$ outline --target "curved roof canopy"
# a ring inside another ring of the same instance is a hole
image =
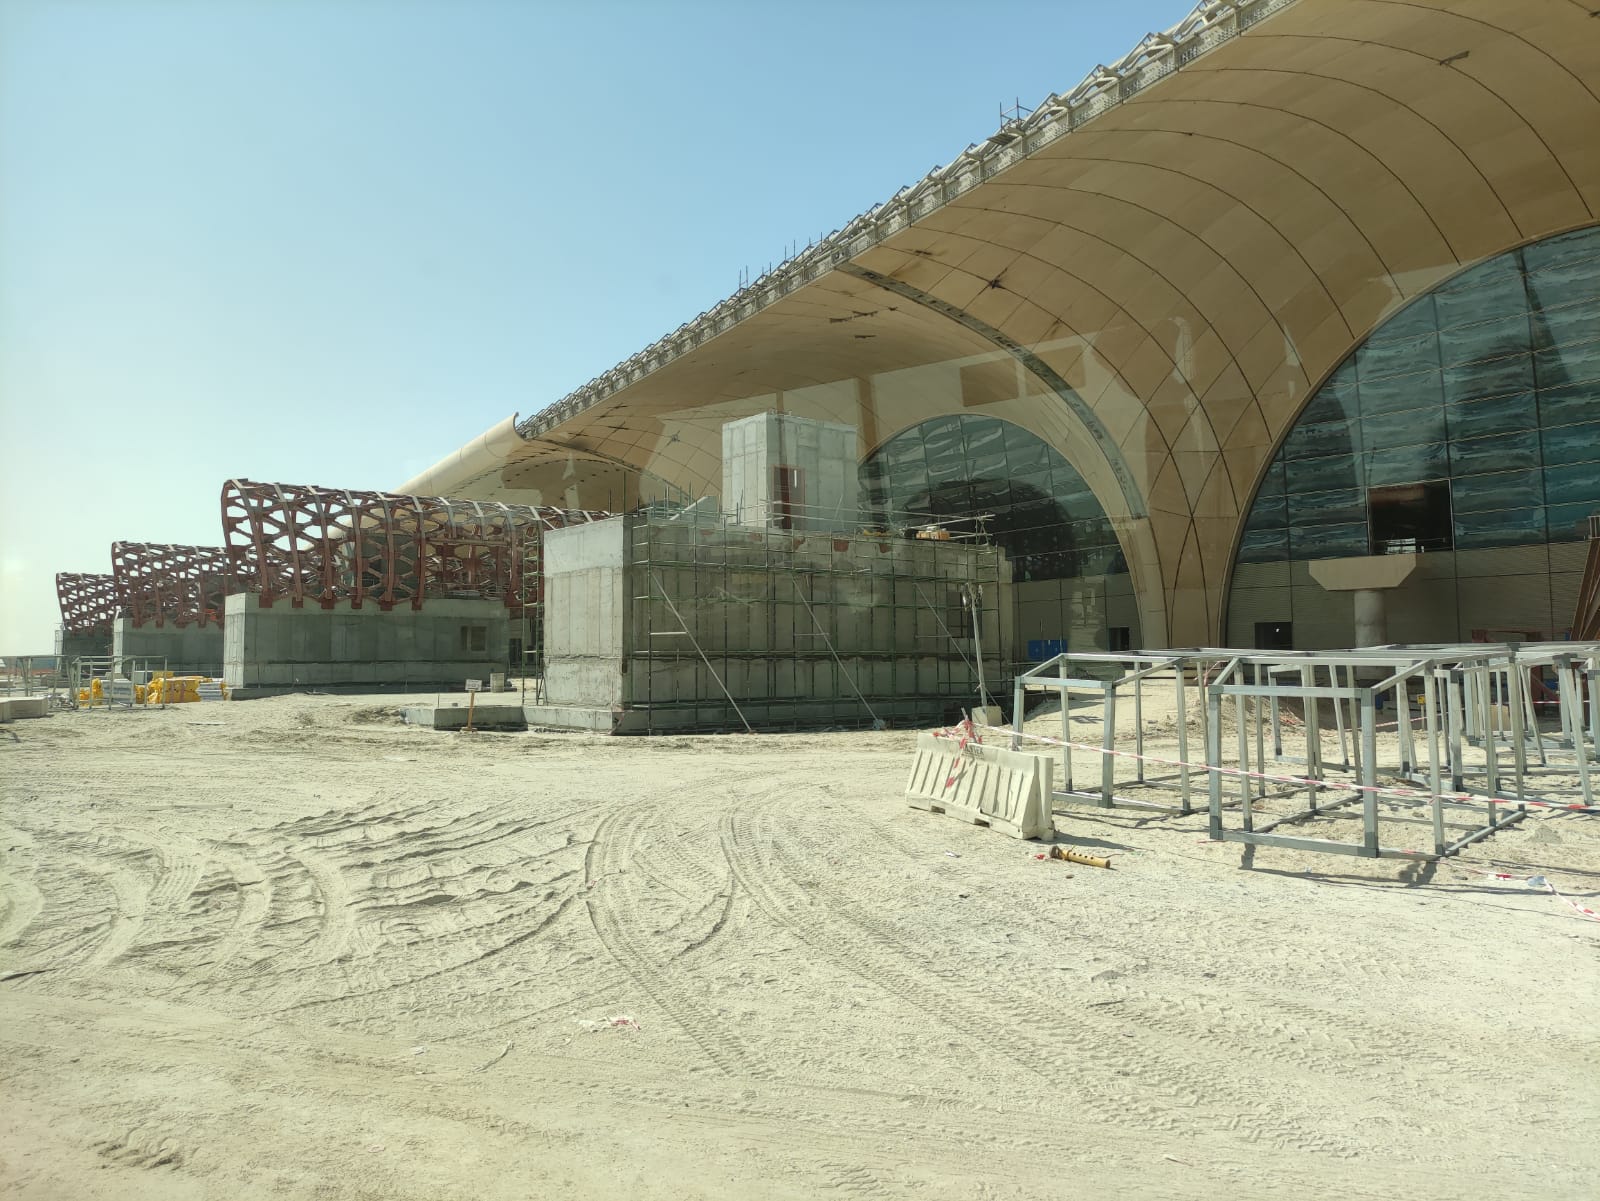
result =
[[[1585,5],[1562,0],[1252,0],[1204,3],[1181,23],[995,137],[515,430],[507,423],[401,488],[517,500],[517,493],[644,471],[692,494],[718,487],[721,421],[773,406],[862,426],[864,451],[944,403],[886,399],[888,376],[931,364],[1014,364],[1023,419],[1072,461],[1121,531],[1141,590],[1157,597],[1150,642],[1214,639],[1233,540],[1262,470],[1308,395],[1384,317],[1465,265],[1600,217],[1600,26]],[[580,493],[546,503],[606,503]]]

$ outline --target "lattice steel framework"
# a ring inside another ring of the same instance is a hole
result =
[[[502,600],[515,617],[539,603],[543,531],[590,521],[610,514],[554,508],[231,480],[224,485],[221,500],[225,545],[234,571],[246,589],[259,595],[262,608],[284,598],[297,608],[311,601],[326,609],[346,600],[355,608],[370,600],[386,611],[405,603],[418,610],[428,597],[471,596]]]
[[[112,545],[113,573],[117,605],[137,628],[151,623],[157,626],[222,625],[226,595],[240,590],[225,550],[221,547],[117,542]]]
[[[73,634],[110,635],[117,613],[117,596],[114,576],[107,574],[75,573],[57,573],[55,578],[63,630]]]

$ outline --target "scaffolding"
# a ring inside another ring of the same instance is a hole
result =
[[[51,689],[52,703],[66,709],[115,712],[147,708],[166,708],[165,701],[146,705],[136,690],[156,674],[170,671],[167,659],[161,656],[109,656],[74,656],[63,671],[64,685],[60,691]],[[84,693],[91,694],[89,702],[81,698]]]
[[[639,713],[643,730],[906,725],[941,721],[983,702],[982,680],[1004,678],[1009,627],[1009,566],[999,549],[982,541],[907,537],[883,531],[795,531],[739,525],[710,513],[674,520],[645,513],[627,518],[628,579],[631,603],[625,636],[625,707]]]
[[[1028,692],[1055,692],[1060,703],[1061,735],[1059,742],[1061,787],[1054,794],[1057,801],[1070,805],[1084,804],[1104,808],[1124,807],[1187,814],[1194,811],[1190,778],[1185,666],[1183,656],[1159,653],[1060,653],[1021,673],[1014,682],[1012,750],[1021,749],[1022,723]],[[1178,746],[1176,773],[1151,774],[1145,751],[1144,697],[1150,688],[1170,684],[1173,690]],[[1098,788],[1078,789],[1073,750],[1071,702],[1074,696],[1098,697],[1103,715],[1099,762],[1096,766]],[[1131,779],[1121,781],[1125,793],[1118,795],[1117,722],[1120,696],[1125,698],[1123,712],[1130,700],[1134,733]],[[1152,794],[1171,792],[1170,785],[1176,785],[1176,800],[1126,795],[1129,787],[1152,790]]]
[[[1011,746],[1046,742],[1062,757],[1060,803],[1190,814],[1205,808],[1212,840],[1379,858],[1440,858],[1525,818],[1531,807],[1555,806],[1594,812],[1595,753],[1600,743],[1600,643],[1479,644],[1471,643],[1319,652],[1264,652],[1217,648],[1134,654],[1062,654],[1020,675],[1016,681]],[[1176,754],[1147,754],[1143,703],[1152,688],[1174,690]],[[1056,694],[1062,714],[1060,739],[1026,733],[1022,718],[1029,692]],[[1100,727],[1094,743],[1073,736],[1073,722],[1093,722],[1085,697],[1098,702]],[[1095,787],[1077,787],[1074,758],[1097,757]],[[1360,829],[1349,839],[1310,834],[1356,821]],[[1203,746],[1203,759],[1191,758],[1191,735]],[[1134,731],[1118,727],[1131,707]]]

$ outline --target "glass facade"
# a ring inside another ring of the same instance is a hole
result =
[[[926,420],[888,439],[859,468],[864,506],[876,520],[891,526],[913,526],[938,521],[956,533],[984,531],[1007,552],[1018,582],[1125,573],[1128,569],[1109,521],[1081,475],[1045,441],[1017,425],[991,417],[957,414]]]
[[[1464,550],[1580,540],[1587,515],[1600,511],[1600,226],[1548,239],[1486,261],[1409,304],[1378,329],[1311,398],[1261,482],[1245,525],[1237,562],[1252,563],[1351,556],[1395,550]]]

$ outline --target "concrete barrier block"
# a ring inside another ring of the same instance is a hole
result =
[[[35,697],[16,697],[0,699],[0,722],[29,718],[42,718],[48,716],[48,700],[44,695]]]
[[[946,814],[974,824],[986,825],[1017,838],[1031,839],[1053,837],[1052,790],[1052,760],[1032,754],[970,742],[963,746],[958,740],[920,733],[905,794],[912,807]]]
[[[470,709],[464,705],[438,706],[423,705],[405,708],[402,715],[407,723],[442,730],[456,730],[466,728]],[[526,729],[527,719],[522,705],[504,704],[475,704],[471,710],[472,722],[475,729],[514,730]]]

